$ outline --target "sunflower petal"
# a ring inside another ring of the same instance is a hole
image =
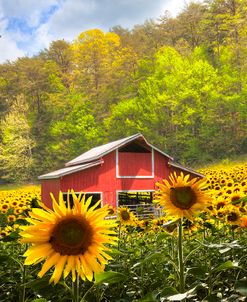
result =
[[[63,255],[65,256],[60,256],[60,257],[55,267],[55,269],[52,276],[49,281],[49,283],[55,282],[53,283],[56,284],[57,284],[60,279],[66,262],[68,257],[67,255]]]

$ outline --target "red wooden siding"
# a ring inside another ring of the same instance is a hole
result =
[[[118,152],[118,156],[119,176],[151,176],[152,174],[152,154],[151,152],[147,153],[137,153],[129,152],[131,153],[125,152]]]
[[[119,161],[120,173],[128,176],[135,175],[140,175],[151,176],[146,178],[116,178],[116,150],[104,156],[102,165],[95,166],[87,169],[64,176],[59,179],[45,180],[42,183],[42,196],[47,205],[51,207],[51,203],[49,193],[53,192],[56,198],[60,189],[63,192],[67,192],[68,189],[74,189],[75,193],[80,191],[94,193],[92,192],[102,193],[103,204],[109,204],[113,206],[117,205],[116,198],[116,191],[148,191],[156,189],[155,183],[164,179],[168,179],[169,173],[178,170],[168,166],[168,158],[160,153],[154,150],[154,175],[152,178],[152,153],[136,153],[132,152],[128,153],[123,152],[119,152]]]
[[[168,159],[154,150],[154,162],[155,160],[154,169],[154,177],[146,178],[116,178],[116,151],[113,152],[103,157],[104,162],[101,166],[97,166],[65,176],[61,178],[61,189],[64,193],[69,189],[73,188],[77,192],[81,191],[88,192],[103,192],[103,204],[108,204],[116,206],[116,191],[153,190],[155,189],[155,182],[167,176],[169,172],[167,165]],[[128,153],[130,154],[129,158],[134,158],[137,166],[141,166],[145,162],[143,157],[136,157],[134,153]],[[151,162],[150,168],[147,175],[151,175]],[[140,153],[147,155],[151,156],[151,153]]]
[[[57,201],[58,198],[60,189],[60,179],[48,179],[46,180],[42,180],[41,185],[41,192],[42,200],[47,206],[51,208],[52,206],[52,204],[50,194],[52,192]]]

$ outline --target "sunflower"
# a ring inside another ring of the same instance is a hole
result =
[[[136,225],[137,218],[135,216],[130,210],[130,209],[125,207],[121,207],[119,208],[118,209],[118,217],[121,224],[128,225]]]
[[[213,203],[214,207],[217,211],[224,208],[227,204],[228,206],[228,201],[226,199],[222,198],[219,198],[213,201]]]
[[[227,207],[226,214],[226,222],[231,225],[239,225],[241,222],[241,212],[240,212],[238,207],[230,205]]]
[[[158,202],[162,207],[163,205],[165,213],[170,216],[174,216],[177,218],[181,218],[185,217],[192,220],[192,216],[198,212],[202,211],[204,208],[208,206],[211,201],[211,197],[210,197],[208,192],[202,191],[207,185],[205,179],[193,178],[189,180],[190,176],[189,174],[185,176],[182,172],[179,176],[175,173],[169,177],[170,181],[164,180],[163,179],[163,183],[155,183],[159,188],[159,190],[155,192],[154,202]]]
[[[51,194],[53,205],[53,210],[47,208],[44,204],[40,203],[41,208],[33,208],[27,221],[33,225],[22,226],[21,239],[22,243],[30,243],[33,245],[23,254],[26,258],[25,265],[35,264],[45,260],[41,270],[37,275],[42,278],[46,272],[54,266],[55,268],[51,278],[50,282],[58,283],[63,272],[64,279],[72,272],[72,280],[75,281],[76,277],[76,272],[84,280],[88,279],[92,281],[94,273],[103,271],[106,263],[111,257],[104,251],[110,251],[104,244],[114,244],[116,239],[114,231],[110,230],[116,224],[111,220],[103,220],[108,213],[107,207],[96,209],[100,202],[99,200],[95,205],[90,207],[91,197],[85,200],[85,194],[77,196],[72,190],[73,202],[73,208],[68,204],[67,208],[60,191],[58,203]]]
[[[108,210],[108,216],[114,216],[116,213],[116,208],[115,208],[112,206],[108,206],[107,212]]]
[[[16,216],[14,215],[10,215],[7,217],[8,223],[14,223],[16,220]]]

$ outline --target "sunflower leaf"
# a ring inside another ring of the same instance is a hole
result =
[[[242,280],[238,280],[235,285],[235,287],[236,291],[240,293],[241,295],[246,296],[247,296],[247,279],[240,279]]]
[[[213,270],[213,271],[217,272],[222,271],[226,269],[235,268],[242,268],[238,266],[238,264],[229,260],[221,264]]]
[[[155,260],[159,260],[163,257],[163,253],[161,252],[155,252],[151,254],[147,256],[147,257],[142,260],[142,263],[147,263],[147,262],[149,263]]]
[[[155,293],[151,292],[148,293],[142,298],[136,301],[137,302],[157,302],[160,301],[156,299],[156,295],[157,296]]]
[[[177,294],[178,292],[176,288],[171,286],[170,286],[163,288],[164,289],[160,292],[160,296],[162,296],[162,298],[166,298],[165,297]]]
[[[125,275],[121,273],[112,271],[107,271],[109,272],[98,273],[100,274],[95,274],[95,284],[98,285],[103,283],[112,284],[122,282],[126,280],[127,280],[128,277]]]

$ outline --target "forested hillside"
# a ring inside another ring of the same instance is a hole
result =
[[[67,161],[93,147],[110,141],[140,132],[153,144],[179,161],[192,166],[247,152],[247,0],[209,0],[202,3],[189,3],[176,18],[172,18],[168,12],[159,12],[163,16],[158,20],[150,20],[131,29],[114,26],[107,34],[98,29],[94,29],[83,32],[71,43],[61,40],[53,41],[48,49],[44,49],[37,56],[20,58],[14,62],[9,62],[0,65],[0,177],[13,181],[36,179],[37,175],[61,167]]]

